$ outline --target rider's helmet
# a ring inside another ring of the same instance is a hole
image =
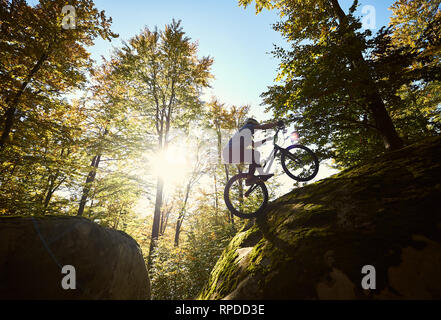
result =
[[[259,123],[258,121],[253,118],[248,118],[245,122],[245,124],[249,124],[258,125]]]

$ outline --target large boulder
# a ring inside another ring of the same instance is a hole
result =
[[[199,299],[441,299],[441,138],[433,138],[397,151],[386,154],[367,164],[352,168],[324,180],[294,190],[270,204],[266,213],[254,223],[250,222],[238,233],[225,250],[213,270],[207,284],[200,294]]]
[[[46,217],[0,217],[0,299],[150,299],[150,285],[148,275],[142,253],[136,241],[123,232],[103,227],[87,219],[78,217],[50,216]]]

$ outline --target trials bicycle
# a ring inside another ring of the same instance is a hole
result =
[[[246,181],[248,177],[248,173],[239,173],[231,178],[227,183],[224,190],[224,199],[227,207],[231,213],[238,217],[247,219],[254,218],[261,214],[264,210],[268,202],[268,190],[264,182],[274,175],[269,175],[264,178],[259,176],[255,178],[252,185],[247,186]],[[285,125],[277,127],[276,132],[273,137],[273,149],[264,167],[267,173],[272,165],[276,157],[280,155],[280,162],[285,173],[291,178],[300,182],[305,182],[311,180],[317,175],[319,168],[319,162],[317,156],[308,148],[299,144],[293,144],[286,148],[281,147],[277,143],[279,133],[282,129],[284,134],[286,132]]]

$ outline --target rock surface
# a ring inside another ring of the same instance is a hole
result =
[[[0,217],[0,299],[150,299],[150,285],[147,271],[141,251],[136,241],[123,232],[103,227],[85,218],[57,216],[47,217]],[[73,287],[72,276],[75,275],[75,289],[64,289],[61,281],[65,281],[65,287]],[[75,274],[69,268],[62,273],[62,268],[67,265],[74,266]]]
[[[294,190],[270,204],[266,213],[255,222],[251,222],[238,233],[225,250],[212,272],[209,281],[200,294],[199,299],[441,299],[441,138],[432,138],[422,142],[382,156],[366,165],[355,167],[323,180]],[[372,289],[363,289],[362,282],[367,275],[372,280],[373,272],[362,271],[363,267],[369,265],[375,268],[375,282],[369,280]]]

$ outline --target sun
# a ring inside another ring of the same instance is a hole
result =
[[[172,194],[177,188],[185,183],[188,176],[192,169],[192,162],[189,160],[191,157],[188,145],[181,143],[183,144],[170,145],[167,151],[160,153],[145,152],[143,155],[143,159],[147,165],[139,169],[136,173],[143,181],[147,181],[154,182],[158,176],[164,180],[164,190],[166,194]],[[135,210],[140,216],[146,216],[153,210],[154,204],[151,200],[141,196],[136,205]]]
[[[151,175],[162,178],[164,182],[167,187],[175,187],[183,183],[190,170],[190,165],[188,158],[189,158],[187,153],[188,151],[187,147],[183,145],[175,146],[177,145],[170,145],[165,151],[155,154],[151,160],[150,164],[151,170]]]

